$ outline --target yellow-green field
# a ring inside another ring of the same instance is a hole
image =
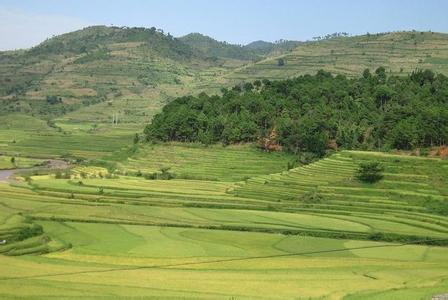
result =
[[[7,299],[148,299],[427,299],[448,290],[448,218],[446,214],[448,161],[444,160],[370,152],[343,151],[311,164],[286,171],[286,164],[292,157],[286,154],[263,152],[249,145],[227,147],[169,144],[142,146],[127,159],[116,161],[117,170],[112,171],[96,166],[77,166],[70,171],[70,178],[55,179],[55,175],[33,175],[27,179],[0,185],[0,219],[4,221],[0,228],[0,239],[10,239],[6,245],[0,245],[0,263],[3,271],[0,277],[0,297]],[[360,162],[379,160],[385,167],[385,179],[375,184],[361,184],[354,177],[354,171]],[[164,167],[171,167],[170,172],[183,175],[170,180],[147,180],[144,175]],[[142,176],[134,174],[140,169]]]
[[[400,32],[336,38],[301,44],[293,50],[271,53],[256,61],[222,58],[212,60],[182,52],[178,54],[169,51],[171,40],[148,38],[142,30],[96,26],[48,40],[40,52],[13,51],[0,53],[0,170],[35,167],[0,184],[0,299],[430,299],[433,295],[448,293],[448,160],[363,151],[338,151],[318,161],[287,170],[299,157],[283,152],[264,152],[254,145],[210,146],[180,143],[149,144],[142,141],[142,129],[163,106],[175,97],[203,92],[218,94],[221,88],[259,79],[283,79],[324,70],[336,74],[359,77],[365,68],[384,66],[388,74],[406,76],[415,69],[428,69],[448,75],[448,34],[428,32]],[[380,162],[385,168],[383,180],[373,184],[360,183],[354,175],[361,162]],[[53,158],[70,160],[70,169],[57,171],[37,166]],[[59,52],[52,48],[58,40],[71,47]],[[47,96],[60,97],[62,103],[49,104]],[[82,44],[89,51],[78,51]]]
[[[394,33],[376,34],[348,37],[343,37],[320,41],[310,42],[300,46],[288,53],[268,58],[259,62],[247,65],[225,75],[224,79],[232,82],[253,80],[262,78],[273,79],[282,79],[307,74],[313,74],[322,69],[337,74],[341,74],[349,76],[359,76],[366,67],[373,71],[380,66],[384,66],[389,73],[396,75],[405,75],[416,69],[430,69],[437,73],[447,74],[448,70],[447,49],[448,38],[446,34],[430,32],[392,32]],[[284,58],[285,66],[277,66],[278,58]]]
[[[38,157],[42,158],[63,157],[71,158],[76,157],[87,159],[103,157],[128,146],[132,143],[133,135],[140,130],[134,125],[121,125],[117,127],[107,126],[92,127],[92,124],[86,123],[81,124],[57,123],[56,128],[48,126],[46,122],[34,117],[22,114],[12,114],[4,116],[0,116],[0,153],[10,156],[21,157]]]

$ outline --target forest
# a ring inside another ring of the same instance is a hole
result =
[[[330,149],[349,149],[378,150],[399,149],[408,150],[446,144],[448,140],[448,78],[441,74],[436,74],[429,70],[416,70],[406,76],[389,75],[384,67],[379,67],[373,72],[366,68],[359,77],[351,78],[341,75],[334,75],[322,70],[313,75],[305,75],[291,79],[275,81],[258,80],[237,85],[230,89],[222,89],[222,95],[209,96],[203,92],[197,96],[188,96],[177,98],[163,108],[162,112],[156,115],[151,124],[147,125],[144,132],[148,141],[168,141],[199,142],[205,144],[221,143],[225,145],[249,142],[256,142],[262,147],[268,150],[284,150],[290,152],[310,152],[321,157]]]

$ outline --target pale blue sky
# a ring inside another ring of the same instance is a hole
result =
[[[78,29],[90,25],[107,25],[157,27],[176,36],[180,36],[192,32],[200,32],[220,40],[243,44],[260,39],[270,41],[281,39],[302,40],[310,39],[314,36],[343,31],[353,34],[402,30],[431,30],[441,32],[448,32],[448,0],[372,0],[368,1],[354,0],[313,0],[305,1],[295,0],[156,0],[128,0],[124,1],[112,0],[0,0],[0,49],[26,48],[32,46],[53,35]]]

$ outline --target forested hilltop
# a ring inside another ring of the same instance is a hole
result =
[[[326,71],[320,71],[315,75],[306,75],[288,80],[274,81],[264,80],[235,86],[231,89],[222,89],[222,96],[209,96],[203,93],[196,97],[191,96],[178,98],[165,106],[160,114],[156,115],[145,131],[148,140],[198,142],[207,144],[220,142],[226,144],[245,142],[256,142],[268,149],[282,149],[294,152],[303,151],[323,155],[328,148],[358,149],[410,149],[445,144],[448,140],[448,77],[428,71],[417,70],[405,77],[388,76],[384,68],[380,67],[372,74],[367,68],[360,77],[353,79],[340,75],[334,76]]]

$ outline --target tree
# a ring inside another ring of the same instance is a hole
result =
[[[11,159],[10,160],[13,165],[15,165],[16,160],[15,157],[11,157]]]
[[[370,79],[372,75],[371,74],[369,69],[367,67],[363,72],[363,78],[366,79]]]
[[[382,173],[384,169],[379,162],[368,162],[366,163],[362,163],[360,164],[355,176],[359,180],[366,183],[373,183],[377,182],[383,178],[384,177]]]
[[[379,82],[381,83],[385,83],[387,78],[386,71],[384,67],[378,67],[375,71],[375,73],[377,76]]]
[[[422,125],[414,118],[407,118],[399,121],[389,133],[388,137],[391,143],[394,148],[407,150],[412,149],[422,144]]]
[[[382,109],[380,110],[384,110],[384,105],[391,99],[393,92],[387,85],[379,85],[375,90],[375,97],[379,106]]]
[[[280,66],[284,66],[285,64],[285,62],[283,58],[279,58],[277,61],[277,65]]]
[[[415,73],[412,77],[394,76],[386,77],[384,68],[378,68],[373,76],[366,70],[360,78],[348,78],[344,76],[334,76],[330,72],[320,71],[315,75],[305,75],[287,80],[269,81],[264,79],[250,84],[241,84],[230,90],[223,91],[222,95],[209,96],[205,94],[178,98],[168,103],[144,130],[147,140],[194,142],[207,144],[220,142],[224,144],[247,142],[259,142],[269,136],[274,127],[278,135],[276,148],[296,153],[310,152],[317,157],[324,155],[329,148],[374,150],[392,147],[400,149],[410,149],[445,144],[448,140],[448,112],[446,108],[448,104],[448,77],[439,74],[434,76],[429,72]]]
[[[133,140],[134,144],[137,144],[139,141],[139,136],[136,132]]]
[[[244,83],[243,87],[244,91],[249,92],[253,90],[254,86],[252,83],[248,82],[246,83]]]
[[[62,98],[52,95],[50,95],[46,97],[47,102],[52,105],[60,103],[62,103]]]

